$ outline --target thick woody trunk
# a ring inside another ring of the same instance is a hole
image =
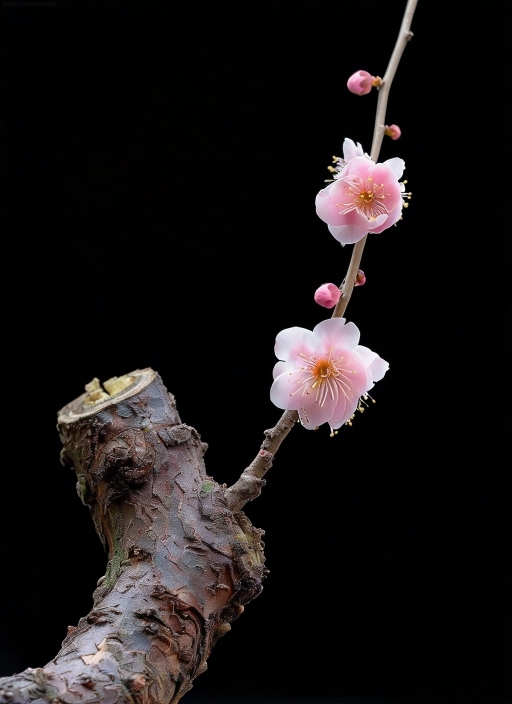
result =
[[[0,703],[56,702],[71,704],[137,702],[148,704],[174,704],[190,689],[192,680],[206,669],[208,656],[217,639],[230,629],[229,625],[243,610],[245,604],[260,594],[265,573],[261,534],[237,507],[244,502],[236,499],[206,474],[203,457],[206,447],[196,430],[180,421],[173,398],[155,372],[147,368],[126,376],[128,386],[111,397],[101,391],[86,393],[59,412],[58,426],[63,445],[62,462],[77,472],[77,490],[83,502],[89,506],[97,530],[109,555],[106,573],[95,592],[93,610],[70,630],[57,656],[44,667],[0,679]],[[263,481],[251,478],[251,497],[257,494]]]

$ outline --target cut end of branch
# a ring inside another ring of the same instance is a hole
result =
[[[113,377],[103,383],[103,388],[100,381],[96,376],[91,382],[85,385],[86,395],[83,404],[85,406],[92,406],[103,401],[108,400],[128,387],[132,385],[135,380],[134,375],[124,375],[120,377]]]
[[[80,396],[62,409],[58,415],[58,423],[71,423],[79,419],[93,414],[138,393],[155,379],[156,373],[150,368],[134,371],[119,377],[113,377],[101,384],[98,378],[95,378],[85,386],[85,393]]]
[[[85,385],[86,395],[82,405],[86,406],[92,406],[102,401],[107,400],[116,395],[134,383],[135,377],[129,374],[118,377],[113,377],[103,383],[103,389],[100,380],[96,377],[89,383]]]

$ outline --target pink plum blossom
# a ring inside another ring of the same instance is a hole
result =
[[[395,141],[400,138],[401,134],[401,130],[399,126],[394,124],[393,124],[389,126],[385,125],[385,134]]]
[[[339,287],[332,283],[326,283],[319,287],[314,294],[314,301],[325,308],[333,308],[339,301],[341,294]]]
[[[373,76],[365,70],[359,70],[350,76],[347,82],[347,86],[350,92],[360,96],[367,94],[370,92],[373,86]]]
[[[349,158],[333,182],[319,192],[316,198],[316,210],[319,217],[328,224],[329,231],[342,245],[355,243],[369,233],[380,233],[397,222],[402,214],[404,185],[399,182],[405,167],[404,161],[399,158],[393,158],[381,163],[376,163],[365,155]],[[353,147],[348,144],[350,154]]]
[[[346,323],[344,318],[332,318],[321,322],[311,331],[300,327],[287,328],[277,335],[275,349],[278,359],[273,372],[274,380],[270,393],[271,400],[278,408],[297,411],[301,422],[307,429],[313,429],[324,423],[328,423],[333,431],[348,421],[357,409],[361,398],[365,398],[374,383],[382,378],[389,367],[388,363],[371,350],[358,344],[360,333],[354,323]]]

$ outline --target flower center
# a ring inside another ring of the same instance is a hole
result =
[[[365,203],[369,203],[373,200],[374,196],[373,192],[367,190],[359,194],[359,198],[361,202]]]
[[[299,371],[301,376],[297,381],[299,388],[291,394],[292,396],[301,391],[303,395],[309,395],[312,391],[316,391],[315,402],[323,406],[329,396],[337,402],[342,395],[349,400],[354,398],[353,384],[349,375],[356,374],[357,370],[349,370],[341,367],[344,357],[333,358],[333,347],[331,347],[328,356],[317,357],[313,355],[309,357],[302,353],[298,355],[306,364]]]
[[[340,373],[334,363],[328,359],[318,359],[311,371],[311,373],[315,380],[310,388],[314,389],[321,385],[328,377],[337,377]]]
[[[375,220],[378,216],[389,212],[383,202],[387,195],[383,192],[384,184],[375,184],[372,175],[365,178],[347,176],[342,179],[348,187],[348,203],[337,203],[335,207],[342,207],[341,214],[346,214],[351,211],[356,210],[371,221]]]

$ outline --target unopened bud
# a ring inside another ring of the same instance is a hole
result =
[[[401,135],[401,131],[398,125],[393,124],[389,126],[385,125],[385,135],[386,135],[390,137],[394,140],[395,140],[399,139]]]
[[[357,95],[363,95],[367,94],[371,91],[372,85],[372,78],[371,74],[366,71],[359,70],[355,73],[348,78],[347,86],[349,91]]]
[[[356,278],[354,286],[361,286],[365,284],[366,280],[365,274],[364,274],[363,270],[359,269]]]
[[[319,287],[314,294],[314,300],[320,305],[327,308],[333,308],[340,299],[341,293],[338,287],[334,284],[330,283],[326,283]]]

